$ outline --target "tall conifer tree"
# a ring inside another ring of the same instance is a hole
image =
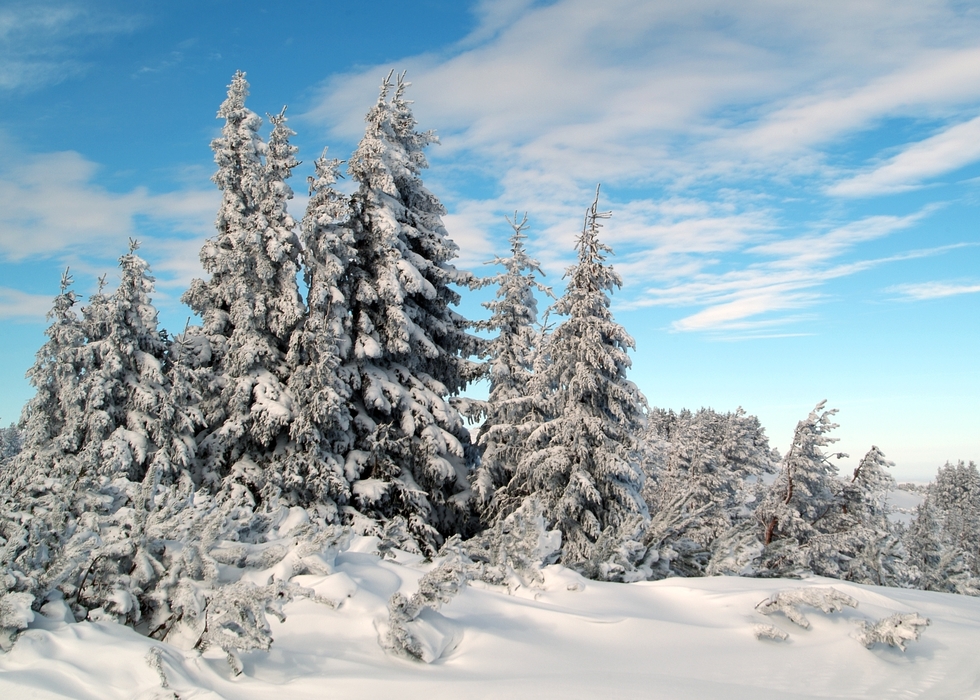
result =
[[[441,221],[446,209],[421,182],[420,173],[427,165],[423,148],[437,139],[431,132],[419,132],[404,91],[408,84],[399,75],[393,96],[389,73],[382,86],[378,101],[368,114],[366,133],[350,161],[349,172],[359,187],[352,200],[352,224],[356,255],[348,270],[342,292],[351,310],[352,359],[346,371],[350,376],[356,447],[347,461],[357,508],[388,523],[398,517],[414,540],[431,551],[444,536],[460,529],[461,501],[467,499],[469,470],[473,457],[468,435],[459,415],[449,401],[478,372],[468,358],[479,350],[479,341],[466,332],[467,321],[451,308],[461,299],[451,285],[468,285],[471,276],[456,269],[451,262],[458,250]]]
[[[293,194],[285,182],[296,163],[283,113],[273,119],[274,127],[267,160],[262,160],[267,151],[258,134],[261,118],[244,106],[249,87],[242,72],[237,72],[217,116],[226,120],[220,137],[212,142],[218,169],[213,179],[222,192],[222,204],[216,223],[217,233],[201,250],[201,262],[211,279],[193,281],[183,300],[204,319],[201,331],[208,342],[212,380],[205,388],[203,402],[207,427],[200,443],[207,481],[231,476],[228,486],[246,500],[279,498],[283,487],[281,466],[274,463],[288,439],[289,424],[294,417],[294,403],[286,388],[288,373],[286,357],[290,337],[303,312],[297,285],[299,243],[285,204]]]
[[[350,399],[351,393],[350,382],[339,374],[342,363],[348,358],[351,344],[347,299],[341,291],[342,278],[353,255],[353,238],[349,224],[350,211],[349,198],[332,187],[339,176],[338,167],[341,161],[326,158],[326,152],[315,162],[316,176],[310,178],[310,199],[301,226],[303,271],[307,288],[307,314],[293,333],[288,358],[290,365],[289,387],[298,405],[297,415],[291,427],[294,449],[289,458],[290,474],[302,480],[293,487],[301,490],[306,499],[341,507],[350,499],[350,484],[344,469],[344,458],[352,447]]]
[[[80,388],[81,372],[81,350],[85,341],[85,329],[74,311],[79,298],[72,289],[73,279],[67,268],[61,276],[60,290],[48,315],[51,322],[45,333],[48,339],[37,352],[35,363],[28,371],[27,376],[36,393],[26,404],[21,421],[23,426],[23,448],[3,476],[0,490],[7,490],[9,484],[23,486],[39,477],[55,476],[59,473],[75,471],[75,467],[68,464],[82,446],[84,437],[84,395]]]
[[[489,394],[485,406],[485,417],[477,434],[476,443],[482,450],[481,461],[473,479],[478,509],[485,511],[497,489],[507,484],[524,452],[525,429],[531,424],[535,408],[529,392],[535,356],[542,333],[538,327],[536,291],[553,297],[551,290],[536,281],[535,275],[544,275],[538,262],[529,256],[524,246],[526,240],[527,216],[518,222],[516,214],[512,222],[511,253],[509,257],[497,258],[489,263],[504,266],[504,272],[478,281],[473,287],[499,286],[495,299],[483,304],[492,314],[488,320],[475,323],[477,329],[496,333],[496,337],[488,341],[480,357],[485,358],[490,384]]]
[[[645,399],[625,375],[631,363],[627,353],[635,343],[611,315],[609,294],[622,285],[619,275],[604,261],[612,249],[599,241],[600,220],[611,216],[598,211],[598,189],[595,201],[587,212],[583,231],[577,243],[578,263],[567,270],[567,289],[552,309],[566,318],[550,336],[546,350],[550,360],[535,375],[530,387],[546,419],[527,439],[527,450],[508,486],[497,492],[501,514],[506,516],[532,495],[543,500],[546,519],[563,534],[561,561],[593,578],[630,578],[636,576],[633,566],[643,551],[637,540],[649,516],[641,495],[643,476],[639,466],[639,436],[644,420]]]

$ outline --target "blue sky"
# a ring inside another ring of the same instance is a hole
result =
[[[760,416],[774,446],[786,449],[796,422],[823,398],[839,410],[838,448],[851,454],[847,469],[874,443],[895,461],[899,479],[927,479],[944,460],[980,459],[980,10],[974,2],[855,0],[837,2],[610,0],[459,2],[425,1],[273,3],[208,1],[137,2],[5,2],[0,8],[0,344],[0,421],[14,420],[32,391],[23,376],[43,340],[44,318],[66,264],[86,297],[104,271],[112,283],[129,235],[138,237],[159,281],[156,299],[165,328],[181,330],[189,312],[178,301],[190,279],[201,274],[196,253],[211,229],[218,203],[209,144],[221,128],[214,116],[233,71],[244,69],[252,86],[249,106],[263,116],[286,105],[303,163],[294,175],[294,217],[301,217],[312,161],[326,145],[340,159],[350,154],[387,70],[407,70],[420,127],[438,132],[425,181],[449,209],[446,226],[463,251],[460,265],[474,270],[506,246],[506,213],[529,211],[531,247],[557,289],[597,181],[603,185],[602,207],[614,211],[604,230],[626,285],[614,298],[615,316],[637,339],[632,376],[654,406],[747,410]],[[478,297],[467,297],[464,313],[479,314]]]

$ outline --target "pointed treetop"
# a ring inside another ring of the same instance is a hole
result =
[[[70,267],[66,267],[62,275],[60,283],[60,291],[62,295],[66,294],[66,293],[73,283],[73,278],[70,272]]]
[[[246,79],[246,75],[243,71],[239,70],[233,75],[232,81],[228,86],[227,98],[220,106],[217,114],[217,118],[230,118],[234,112],[244,109],[245,99],[249,94],[249,85]]]
[[[528,215],[526,211],[519,222],[518,221],[518,213],[515,209],[513,219],[505,218],[511,226],[514,231],[511,240],[513,246],[523,248],[522,242],[528,237],[523,232],[529,227],[528,220]]]
[[[611,211],[598,212],[598,204],[601,184],[597,184],[595,197],[592,204],[586,212],[582,235],[579,238],[577,246],[579,252],[580,260],[604,260],[604,253],[612,253],[611,248],[599,242],[598,238],[599,230],[603,225],[598,222],[603,219],[609,219],[613,216]]]

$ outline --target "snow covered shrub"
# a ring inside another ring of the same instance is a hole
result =
[[[537,585],[543,582],[541,571],[542,566],[553,562],[557,557],[561,546],[561,532],[556,530],[548,530],[540,501],[532,497],[524,502],[521,507],[503,519],[499,519],[489,528],[463,543],[464,550],[473,563],[470,570],[473,577],[494,585],[507,585],[510,590]]]
[[[271,614],[282,622],[285,618],[282,608],[283,603],[291,599],[295,587],[281,581],[265,586],[258,586],[249,582],[239,581],[212,589],[207,595],[203,613],[203,631],[195,647],[202,650],[214,645],[226,652],[229,663],[237,674],[241,673],[241,665],[237,658],[239,651],[268,650],[273,640],[266,615]]]
[[[771,624],[757,624],[754,628],[754,633],[757,639],[768,639],[776,641],[784,641],[789,638],[789,634]]]
[[[34,597],[31,593],[3,591],[0,595],[0,650],[9,651],[18,632],[24,630],[34,619],[34,613],[32,609]]]
[[[882,643],[893,647],[897,647],[904,652],[909,641],[918,640],[922,630],[930,624],[930,620],[916,613],[897,613],[872,623],[862,622],[856,637],[858,641],[869,649],[877,643]]]
[[[149,596],[153,614],[149,624],[150,636],[188,648],[220,647],[229,654],[229,661],[234,668],[236,652],[267,648],[273,643],[266,617],[267,613],[282,619],[281,605],[297,596],[308,597],[326,604],[332,603],[289,581],[299,574],[330,574],[336,553],[347,546],[351,534],[345,528],[326,526],[298,507],[267,520],[264,532],[248,531],[251,541],[243,540],[238,518],[241,514],[227,506],[209,506],[212,500],[204,496],[194,528],[199,534],[199,540],[185,533],[172,532],[180,537],[168,542],[163,575]]]
[[[463,553],[458,537],[452,537],[443,549],[445,555],[440,564],[420,578],[418,590],[409,599],[400,593],[395,593],[388,602],[388,620],[379,630],[381,646],[391,652],[429,663],[437,659],[446,648],[445,643],[433,645],[432,640],[424,638],[431,635],[420,618],[427,610],[434,613],[454,598],[465,587],[467,579],[467,560]]]
[[[777,593],[756,605],[756,610],[764,615],[770,615],[778,612],[783,614],[792,622],[808,630],[811,624],[799,607],[806,606],[818,609],[825,613],[831,613],[840,611],[847,607],[856,608],[858,604],[857,600],[831,587],[823,588],[806,587],[785,590]]]

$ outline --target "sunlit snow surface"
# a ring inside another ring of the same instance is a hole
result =
[[[547,567],[543,589],[513,592],[474,583],[440,612],[425,617],[431,644],[447,651],[432,665],[387,655],[378,644],[376,623],[385,619],[386,601],[397,589],[410,595],[428,566],[407,554],[386,562],[370,551],[372,540],[363,538],[337,559],[336,572],[326,577],[299,576],[294,580],[341,604],[337,609],[305,599],[286,605],[286,623],[273,622],[275,642],[271,651],[243,654],[244,674],[233,677],[222,653],[187,651],[148,639],[127,628],[105,623],[69,623],[40,616],[7,655],[0,655],[0,698],[170,698],[298,698],[436,699],[446,697],[499,698],[973,698],[980,697],[980,598],[856,585],[828,579],[766,580],[725,577],[622,584],[590,582],[561,567]],[[858,600],[858,607],[829,615],[807,608],[811,629],[801,629],[780,614],[765,617],[754,610],[757,603],[780,590],[802,586],[830,586]],[[905,653],[890,647],[864,648],[853,638],[859,623],[913,610],[931,619],[931,624]],[[757,640],[753,631],[759,624],[771,624],[790,635],[786,641]],[[145,660],[150,648],[159,646],[169,692]]]

